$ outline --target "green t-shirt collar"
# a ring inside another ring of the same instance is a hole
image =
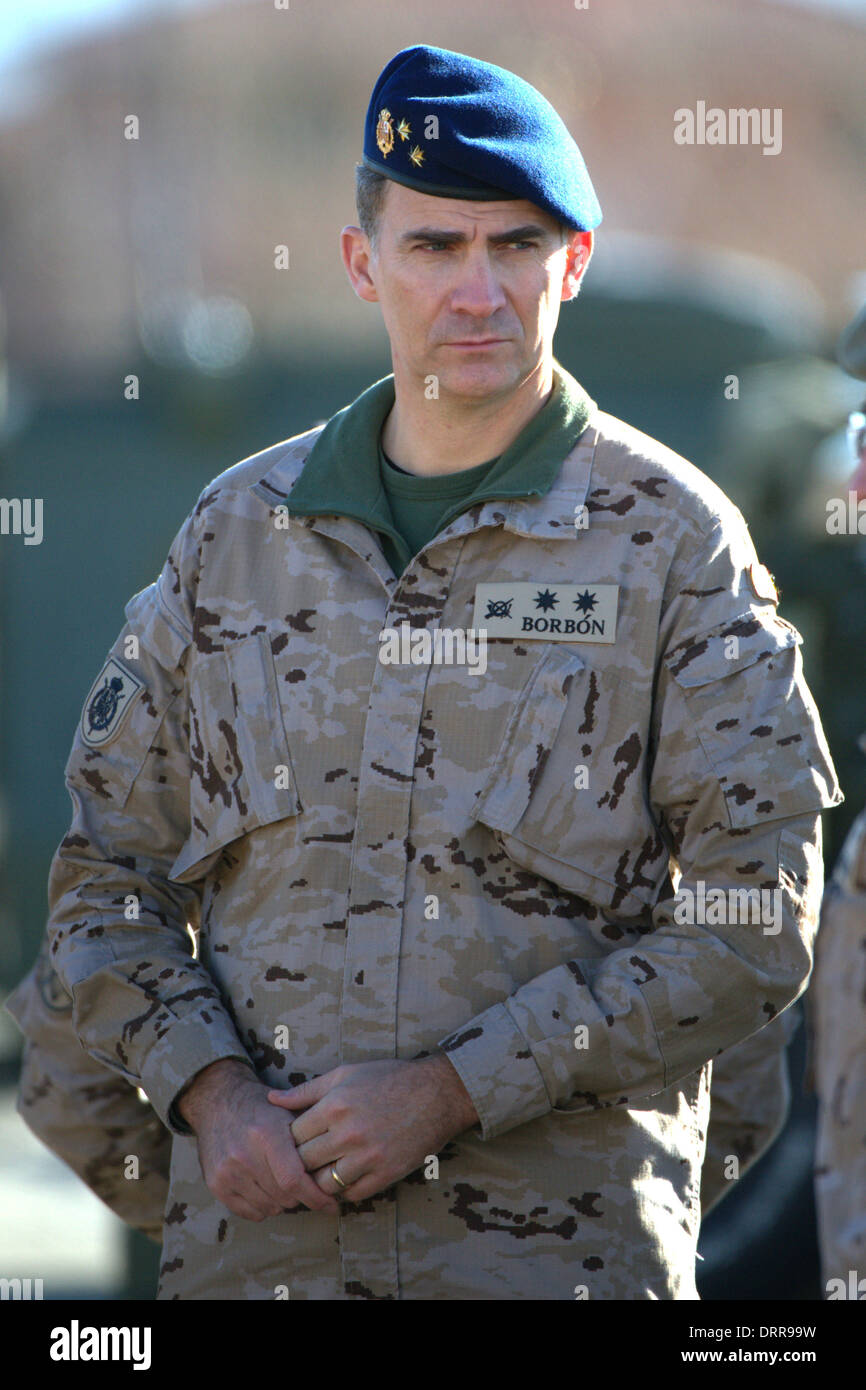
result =
[[[402,548],[406,544],[395,528],[380,474],[379,447],[381,428],[395,401],[394,377],[392,373],[371,385],[352,403],[335,414],[319,434],[285,502],[289,515],[311,516],[325,513],[344,515],[392,536]],[[596,404],[573,377],[553,359],[553,388],[548,400],[501,455],[475,493],[461,499],[442,518],[442,527],[468,506],[485,499],[543,495],[551,486],[565,458],[584,430]]]

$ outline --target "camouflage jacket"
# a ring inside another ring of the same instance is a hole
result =
[[[282,502],[300,476],[318,428],[239,463],[208,486],[177,535],[161,577],[127,604],[125,624],[86,702],[67,768],[74,820],[53,861],[49,887],[51,958],[74,998],[75,1027],[88,1053],[144,1089],[174,1136],[161,1298],[692,1298],[712,1057],[760,1029],[805,989],[822,885],[820,810],[842,800],[816,709],[803,679],[799,633],[776,613],[776,593],[736,508],[704,474],[648,437],[596,410],[545,496],[470,505],[395,577],[371,528],[344,514],[287,518]],[[444,1048],[473,1098],[481,1122],[442,1150],[437,1177],[419,1171],[335,1219],[301,1211],[258,1225],[236,1219],[209,1195],[172,1101],[201,1067],[228,1055],[248,1058],[268,1085],[289,1085],[345,1062],[425,1055]],[[488,662],[483,677],[466,663],[379,660],[382,628],[463,630],[485,617]],[[561,592],[605,616],[582,627],[509,617],[511,603]],[[723,897],[742,887],[773,893],[781,909],[773,927],[706,910],[708,885]]]
[[[163,1126],[150,1104],[138,1096],[128,1081],[93,1058],[81,1048],[72,1023],[72,1001],[49,962],[46,941],[34,966],[3,1003],[26,1035],[17,1096],[17,1111],[32,1132],[66,1163],[118,1217],[159,1243],[168,1194],[172,1131]],[[702,1216],[714,1208],[777,1138],[789,1111],[790,1093],[785,1049],[796,1027],[795,1009],[787,1009],[756,1033],[718,1055],[712,1062],[711,1104],[700,1190]]]
[[[866,810],[855,819],[836,862],[824,896],[812,984],[807,997],[812,1035],[812,1081],[818,1096],[818,1119],[815,1164],[815,1185],[819,1243],[826,1296],[834,1298],[866,1298]]]

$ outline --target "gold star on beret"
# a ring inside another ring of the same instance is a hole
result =
[[[418,145],[415,145],[410,153],[410,161],[418,167],[421,167],[424,157],[424,153]]]

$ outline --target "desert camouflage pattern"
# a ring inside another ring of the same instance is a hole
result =
[[[50,965],[46,942],[34,966],[4,1003],[26,1034],[17,1099],[17,1111],[36,1137],[63,1160],[119,1218],[157,1242],[161,1240],[171,1154],[171,1134],[128,1082],[89,1056],[79,1044],[72,1022],[72,999]]]
[[[315,429],[242,462],[210,483],[179,532],[159,579],[132,599],[111,656],[140,686],[108,739],[95,746],[86,705],[66,769],[74,820],[53,861],[49,887],[51,959],[74,998],[74,1025],[89,1054],[144,1090],[174,1137],[159,1297],[235,1299],[692,1299],[712,1058],[763,1028],[798,997],[808,982],[823,879],[820,812],[843,799],[815,707],[803,678],[799,633],[776,613],[776,595],[739,512],[707,477],[657,442],[596,411],[546,496],[471,504],[395,577],[371,528],[340,514],[287,519],[282,506],[319,431]],[[225,1056],[246,1058],[266,1084],[285,1087],[349,1061],[425,1055],[444,1048],[472,1096],[481,1121],[399,1184],[332,1217],[301,1210],[258,1224],[236,1218],[205,1189],[194,1143],[172,1108],[179,1091],[204,1066]],[[489,641],[484,676],[462,665],[380,664],[382,628],[466,628],[476,583],[618,585],[617,639],[609,645],[532,636]],[[675,922],[674,884],[777,889],[783,908],[778,932],[747,921],[713,925]]]
[[[827,1296],[866,1298],[866,810],[855,819],[836,862],[824,896],[813,981],[808,994],[812,1040],[813,1085],[818,1095],[818,1119],[815,1164],[815,1188],[822,1271]]]
[[[49,1146],[119,1217],[157,1242],[161,1241],[163,1215],[168,1197],[171,1132],[162,1125],[151,1105],[132,1093],[129,1083],[93,1059],[80,1047],[72,1022],[72,1001],[48,962],[46,944],[37,963],[4,1003],[26,1033],[17,1103],[18,1112],[34,1134]],[[798,1024],[793,1010],[789,1008],[757,1033],[719,1054],[712,1065],[711,1106],[701,1184],[701,1211],[705,1217],[777,1138],[789,1111],[790,1093],[785,1049]],[[130,1154],[140,1159],[138,1181],[120,1180],[120,1171]]]
[[[791,1092],[786,1049],[800,1022],[795,1009],[786,1009],[758,1032],[722,1052],[712,1061],[711,1106],[705,1155],[701,1177],[701,1214],[706,1217],[778,1138],[789,1115]]]

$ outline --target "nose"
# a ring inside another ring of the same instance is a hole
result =
[[[469,252],[461,266],[458,281],[452,294],[452,308],[480,318],[488,317],[506,304],[506,299],[495,268],[487,251],[480,248]]]

